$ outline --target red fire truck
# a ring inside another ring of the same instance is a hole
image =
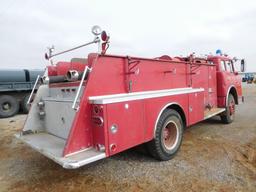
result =
[[[125,150],[141,144],[145,145],[152,156],[159,160],[169,160],[177,153],[182,141],[182,136],[185,128],[211,117],[218,115],[224,123],[231,123],[234,119],[236,106],[242,97],[241,79],[233,68],[238,59],[234,59],[222,54],[208,56],[204,58],[196,57],[194,53],[187,57],[171,57],[166,55],[155,58],[144,58],[127,56],[107,55],[106,51],[109,45],[109,37],[105,31],[101,32],[100,28],[96,26],[92,29],[96,39],[91,42],[54,55],[51,48],[45,58],[50,59],[54,56],[94,43],[99,44],[100,53],[90,53],[87,58],[79,59],[73,59],[69,62],[59,62],[55,65],[48,66],[45,74],[41,79],[41,84],[31,105],[30,111],[26,120],[23,130],[15,136],[39,152],[66,168],[76,168],[113,155]],[[241,68],[244,68],[244,60],[241,60]]]

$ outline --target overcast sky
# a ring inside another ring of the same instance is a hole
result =
[[[216,0],[212,1],[200,0],[187,1],[183,0],[174,1],[168,0],[157,0],[153,1],[147,0],[128,0],[124,1],[118,0],[93,0],[89,1],[83,0],[7,0],[0,0],[0,48],[1,68],[44,68],[48,63],[43,56],[46,51],[48,46],[55,45],[56,52],[77,46],[93,39],[91,32],[91,27],[96,24],[109,32],[111,37],[111,42],[108,53],[125,55],[149,57],[156,57],[165,54],[172,56],[182,55],[185,56],[193,52],[199,55],[204,54],[215,53],[215,49],[220,49],[232,56],[236,56],[247,60],[247,71],[256,71],[256,0]],[[96,45],[93,45],[88,48],[84,48],[62,56],[56,57],[53,61],[62,60],[69,60],[73,57],[86,57],[89,52],[97,51]]]

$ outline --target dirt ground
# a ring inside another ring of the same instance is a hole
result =
[[[185,131],[184,138],[180,151],[174,159],[166,162],[159,162],[150,157],[139,147],[129,150],[107,159],[102,160],[75,170],[66,170],[61,167],[20,142],[13,135],[22,128],[26,115],[19,115],[15,117],[0,120],[0,191],[83,191],[187,191],[185,192],[194,191],[256,191],[256,85],[244,85],[245,104],[239,106],[236,115],[235,123],[227,125],[221,124],[218,117],[205,121],[190,128]]]

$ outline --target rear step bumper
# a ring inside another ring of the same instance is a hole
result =
[[[72,154],[68,156],[64,157],[62,156],[63,150],[65,146],[65,140],[47,133],[37,133],[35,134],[30,134],[26,135],[16,134],[15,136],[19,139],[39,152],[59,164],[64,168],[69,169],[73,169],[78,168],[82,166],[96,161],[105,158],[106,156],[105,152],[100,152],[93,148],[89,148],[80,152]]]

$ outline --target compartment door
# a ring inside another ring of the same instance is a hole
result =
[[[109,148],[106,150],[109,150],[109,154],[114,154],[140,144],[144,142],[145,129],[144,128],[144,102],[140,100],[136,101],[132,101],[119,103],[107,104],[107,127]]]
[[[189,125],[191,125],[203,120],[204,118],[204,92],[206,91],[201,91],[203,92],[190,93],[189,96]]]
[[[204,93],[204,97],[203,99],[205,108],[208,104],[209,106],[209,91],[208,93],[209,84],[208,86],[209,80],[208,81],[209,77],[208,65],[203,65],[199,66],[195,65],[193,69],[192,67],[192,72],[191,76],[192,80],[192,87],[195,88],[203,88],[205,89]]]

